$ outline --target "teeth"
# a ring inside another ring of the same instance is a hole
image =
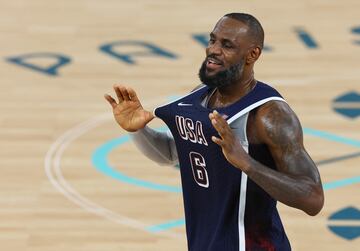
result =
[[[211,59],[207,60],[209,61],[209,63],[215,64],[219,64],[218,63]]]

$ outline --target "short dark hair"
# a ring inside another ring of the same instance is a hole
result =
[[[264,42],[264,31],[259,21],[253,16],[249,14],[243,13],[229,13],[223,16],[235,19],[246,24],[249,28],[248,32],[252,39],[262,48],[263,48]]]

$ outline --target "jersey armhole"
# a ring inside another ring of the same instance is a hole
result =
[[[228,124],[232,123],[234,121],[245,114],[250,112],[252,110],[270,101],[281,101],[286,103],[286,102],[283,98],[274,96],[276,97],[271,97],[260,100],[242,110],[231,117],[227,119]]]

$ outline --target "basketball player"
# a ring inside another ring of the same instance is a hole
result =
[[[153,114],[143,108],[134,90],[121,85],[114,86],[118,102],[109,95],[104,96],[112,106],[115,119],[122,128],[132,133],[134,140],[142,152],[155,161],[165,164],[180,164],[188,244],[189,251],[292,250],[282,224],[276,206],[277,201],[301,210],[314,217],[323,208],[324,198],[320,176],[316,166],[304,148],[302,129],[298,118],[278,92],[270,86],[255,79],[253,68],[263,49],[264,33],[260,23],[252,15],[240,13],[230,13],[220,19],[211,32],[205,58],[198,74],[203,85],[189,94],[173,102],[156,108]],[[169,128],[171,133],[159,133],[146,126],[155,116],[163,120]]]

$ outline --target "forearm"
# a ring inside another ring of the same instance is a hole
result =
[[[169,134],[165,132],[159,132],[150,128],[146,126],[146,127],[142,129],[130,134],[135,144],[140,151],[146,156],[150,159],[162,165],[175,165],[178,161],[175,143],[173,137]]]
[[[323,205],[323,199],[321,185],[317,183],[310,178],[305,176],[293,175],[279,172],[265,166],[251,158],[248,170],[246,173],[250,179],[251,179],[269,194],[273,198],[289,206],[297,208],[305,212],[310,215],[316,215],[321,209]]]

